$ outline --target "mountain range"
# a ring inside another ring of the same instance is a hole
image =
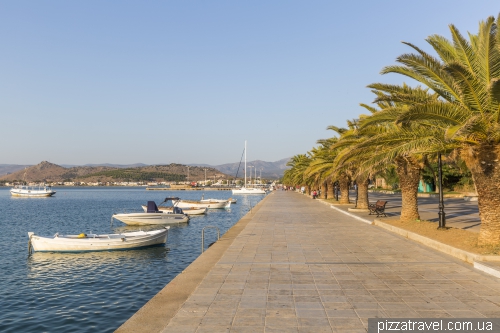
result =
[[[89,164],[81,166],[71,165],[59,165],[44,161],[36,165],[26,165],[0,164],[0,180],[6,181],[21,180],[25,178],[29,181],[40,181],[44,180],[49,181],[114,181],[119,180],[124,181],[128,178],[136,178],[141,176],[153,178],[158,174],[168,177],[188,176],[190,181],[217,178],[231,179],[236,177],[240,178],[244,177],[244,165],[241,163],[231,163],[214,166],[203,164],[197,164],[183,165],[179,164],[161,165],[150,165],[139,163],[127,165],[113,164]],[[247,178],[252,172],[252,178],[261,176],[266,179],[277,179],[282,177],[284,171],[287,167],[286,164],[289,158],[273,162],[267,162],[258,160],[247,162]]]

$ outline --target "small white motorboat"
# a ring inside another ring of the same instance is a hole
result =
[[[200,202],[205,203],[217,203],[229,201],[232,203],[230,204],[235,204],[237,203],[237,199],[232,198],[226,199],[214,199],[212,198],[208,199],[204,199],[204,195],[203,194],[202,199],[201,198]]]
[[[226,209],[230,208],[231,202],[230,200],[225,200],[221,202],[206,202],[191,200],[179,200],[177,203],[177,207],[183,208],[182,209],[191,207],[200,208],[217,209],[221,209],[225,208]]]
[[[155,202],[153,201],[148,201],[146,212],[127,213],[113,214],[110,220],[116,219],[128,225],[144,226],[145,225],[177,224],[189,222],[189,216],[182,211],[179,207],[174,207],[173,212],[163,211],[159,210]]]
[[[11,196],[22,197],[49,197],[55,194],[57,192],[53,190],[51,186],[43,184],[39,184],[31,186],[27,185],[16,185],[10,190]]]
[[[177,208],[177,203],[180,199],[177,197],[169,197],[164,200],[164,202],[172,201],[172,205],[170,206],[158,206],[158,210],[165,212],[172,213],[174,212],[175,208],[176,206]],[[201,215],[206,214],[207,210],[206,206],[202,208],[192,207],[184,207],[183,209],[182,207],[182,212],[190,216],[193,215]],[[147,208],[148,209],[146,205],[142,205],[143,210],[147,213]]]
[[[116,234],[92,234],[66,235],[60,235],[57,233],[52,237],[37,236],[34,232],[28,232],[29,240],[29,253],[32,249],[37,252],[75,252],[121,250],[135,249],[140,248],[164,244],[167,242],[169,226],[159,230],[143,231],[139,231]]]

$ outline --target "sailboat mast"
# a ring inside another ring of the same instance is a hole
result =
[[[245,150],[244,148],[245,154],[245,179],[244,186],[242,186],[246,188],[247,181],[246,178],[247,167],[246,158],[247,160],[246,156],[247,152],[246,145],[247,147],[247,142],[245,139]]]

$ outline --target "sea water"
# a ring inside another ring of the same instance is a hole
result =
[[[47,198],[21,198],[11,197],[8,188],[0,188],[0,332],[113,332],[201,254],[201,231],[206,225],[217,226],[220,230],[221,236],[262,199],[261,195],[237,196],[238,204],[232,204],[230,210],[215,209],[202,216],[192,216],[189,224],[171,226],[166,246],[134,250],[79,253],[34,253],[28,257],[28,231],[44,236],[52,236],[56,233],[65,234],[94,233],[114,233],[140,230],[141,227],[128,226],[116,220],[111,224],[112,213],[141,211],[141,206],[151,199],[158,203],[168,196],[177,196],[183,199],[199,200],[203,194],[205,198],[227,199],[232,196],[230,191],[148,191],[143,188],[76,188],[56,188],[56,196]],[[217,231],[208,227],[205,231],[205,246],[217,240]]]

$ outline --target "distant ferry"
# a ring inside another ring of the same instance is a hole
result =
[[[22,185],[16,185],[10,190],[11,196],[24,197],[49,197],[55,194],[57,192],[53,190],[51,186],[39,184],[34,186]]]

